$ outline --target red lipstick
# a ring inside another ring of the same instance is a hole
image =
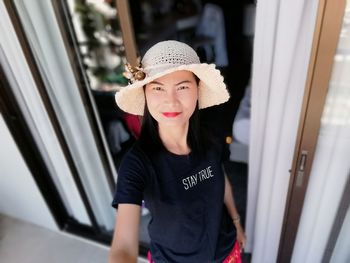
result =
[[[163,112],[162,114],[166,117],[170,118],[178,116],[181,112]]]

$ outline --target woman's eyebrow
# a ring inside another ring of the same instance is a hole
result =
[[[193,83],[193,82],[189,80],[186,80],[182,81],[174,85],[176,86],[186,83]]]
[[[148,83],[150,84],[161,85],[165,85],[163,83],[156,81],[152,81],[150,82]]]

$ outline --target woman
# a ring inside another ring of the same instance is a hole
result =
[[[126,75],[133,83],[116,93],[116,102],[121,109],[132,114],[144,116],[139,139],[125,156],[118,172],[117,188],[112,205],[118,208],[115,230],[110,252],[110,262],[136,262],[138,254],[138,241],[141,207],[143,199],[152,216],[148,228],[151,240],[149,258],[149,262],[231,262],[237,252],[237,243],[243,250],[246,240],[234,202],[231,186],[223,171],[221,161],[221,144],[214,141],[215,136],[209,134],[199,123],[199,109],[221,104],[229,100],[229,95],[220,72],[212,65],[201,63],[195,51],[186,44],[172,40],[157,43],[147,51],[139,67],[128,66]]]

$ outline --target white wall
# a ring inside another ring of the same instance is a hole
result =
[[[40,192],[20,152],[15,143],[1,114],[0,115],[0,213],[21,219],[54,230],[59,230]]]

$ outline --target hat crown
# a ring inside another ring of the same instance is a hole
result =
[[[163,41],[156,44],[147,51],[144,56],[142,60],[142,64],[145,70],[161,66],[165,66],[169,67],[181,65],[198,64],[201,62],[195,50],[188,45],[184,43],[172,40],[166,40],[168,41]]]

